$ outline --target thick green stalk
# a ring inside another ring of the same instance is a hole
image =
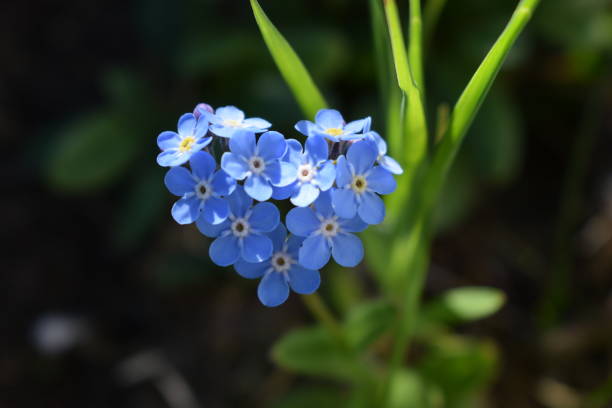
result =
[[[423,69],[422,44],[422,28],[421,5],[420,0],[410,0],[409,39],[409,48],[408,50],[410,66],[416,86],[420,91],[422,98],[425,94],[425,87]]]

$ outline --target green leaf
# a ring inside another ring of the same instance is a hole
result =
[[[374,300],[357,306],[350,311],[345,324],[345,332],[348,339],[353,346],[357,349],[364,349],[379,338],[380,336],[391,328],[396,316],[395,308],[386,300]]]
[[[427,383],[417,371],[405,369],[400,369],[394,377],[391,386],[389,404],[389,408],[440,408],[444,407],[444,397],[439,387]]]
[[[68,125],[60,134],[58,142],[49,159],[47,171],[47,177],[50,184],[53,188],[73,193],[91,191],[108,186],[125,171],[139,151],[139,139],[137,131],[132,132],[130,125],[116,115],[98,113],[85,116]]]
[[[271,408],[336,408],[344,405],[346,401],[346,397],[336,388],[317,386],[305,386],[291,390],[276,402],[272,404]]]
[[[467,216],[472,208],[476,198],[477,186],[477,182],[476,178],[466,162],[465,157],[460,157],[455,162],[447,178],[439,200],[436,204],[436,208],[433,217],[433,228],[439,233],[453,228]]]
[[[328,106],[302,62],[290,45],[269,19],[260,6],[257,0],[251,0],[251,4],[255,18],[265,42],[279,70],[284,78],[305,115],[310,118],[313,118],[318,110]]]
[[[279,365],[287,369],[300,373],[346,380],[356,379],[355,361],[348,356],[346,351],[342,350],[322,327],[309,327],[295,330],[287,334],[276,343],[272,350],[273,360]]]
[[[427,319],[436,321],[450,323],[458,321],[469,321],[481,319],[489,316],[497,312],[503,305],[505,301],[505,294],[499,290],[488,287],[462,287],[447,291],[441,296],[427,305],[424,312]]]

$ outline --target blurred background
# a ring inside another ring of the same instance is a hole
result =
[[[264,46],[247,1],[194,0],[8,1],[0,5],[0,122],[3,138],[2,175],[7,184],[1,198],[3,263],[0,284],[0,407],[298,407],[287,402],[289,390],[322,383],[280,369],[270,361],[269,347],[288,330],[312,321],[295,294],[281,307],[267,310],[256,299],[256,284],[209,263],[208,242],[194,227],[176,225],[169,215],[173,197],[163,187],[164,170],[155,165],[156,137],[161,130],[175,129],[177,117],[202,101],[214,106],[237,105],[248,115],[268,118],[276,129],[293,136],[292,124],[303,117]],[[475,390],[483,407],[612,407],[612,218],[612,3],[608,0],[545,0],[510,56],[468,136],[447,185],[436,216],[438,231],[425,297],[462,285],[490,285],[504,290],[508,303],[496,316],[455,329],[486,345],[484,368],[474,374],[470,354],[449,360],[455,371],[467,373],[458,388]],[[371,115],[375,127],[384,133],[367,1],[340,0],[260,1],[263,8],[300,55],[329,102],[350,120]],[[428,112],[432,119],[455,99],[512,13],[516,0],[449,0],[427,45]],[[322,291],[340,315],[350,308],[354,293],[377,296],[366,264],[355,270],[325,270]]]

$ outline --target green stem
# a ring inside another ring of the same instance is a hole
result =
[[[423,69],[422,44],[422,26],[421,7],[420,0],[410,0],[409,41],[409,48],[408,50],[410,67],[416,86],[420,91],[422,98],[425,94],[425,89]]]
[[[426,45],[430,43],[432,39],[433,34],[441,13],[446,3],[446,0],[428,0],[426,3],[424,13],[424,41]]]
[[[302,295],[301,297],[304,303],[314,317],[318,321],[327,329],[331,336],[338,344],[342,349],[347,349],[349,346],[342,329],[330,310],[318,293],[316,292],[310,295]]]

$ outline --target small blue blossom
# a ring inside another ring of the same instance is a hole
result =
[[[384,139],[375,131],[370,131],[371,122],[371,118],[367,118],[363,128],[363,132],[366,137],[371,140],[376,144],[378,151],[376,162],[382,167],[393,174],[399,175],[403,173],[403,169],[397,161],[391,157],[387,155],[387,145]]]
[[[308,137],[305,143],[305,149],[304,153],[298,141],[292,139],[288,140],[288,148],[283,160],[294,164],[296,171],[296,181],[288,186],[274,189],[273,198],[278,199],[285,199],[290,197],[290,201],[297,206],[304,207],[313,203],[319,195],[320,191],[327,191],[333,186],[336,175],[335,167],[332,161],[328,159],[328,145],[324,138],[318,136]]]
[[[335,214],[331,204],[330,192],[322,192],[314,204],[314,208],[308,207],[296,207],[289,211],[286,219],[288,228],[290,232],[305,239],[299,251],[299,264],[306,268],[316,270],[324,266],[332,256],[337,263],[346,267],[353,267],[360,263],[363,258],[364,252],[361,240],[352,233],[362,231],[368,226],[357,217],[350,219],[344,219]]]
[[[355,140],[363,138],[363,134],[359,134],[363,129],[366,119],[363,119],[350,122],[347,124],[338,110],[329,109],[320,109],[315,116],[315,123],[305,120],[300,121],[295,125],[295,129],[308,137],[316,135],[321,136],[335,142],[343,140]]]
[[[210,130],[216,135],[221,137],[232,138],[237,131],[245,130],[255,133],[266,132],[272,124],[262,118],[251,118],[245,119],[244,112],[233,106],[219,107],[213,115],[209,110],[204,107],[200,112],[208,117],[208,119],[211,123]]]
[[[237,182],[222,170],[215,171],[216,165],[214,158],[207,152],[200,151],[193,154],[189,161],[191,172],[182,166],[171,168],[166,174],[164,181],[168,189],[173,194],[182,198],[173,205],[171,213],[174,219],[180,224],[189,224],[201,217],[210,224],[218,224],[226,220],[229,214],[229,204],[221,197],[231,194],[235,188]]]
[[[160,166],[167,167],[179,166],[187,162],[194,153],[201,150],[211,142],[212,137],[205,137],[208,130],[208,121],[204,116],[197,119],[192,113],[186,113],[179,118],[178,123],[178,132],[166,131],[160,133],[157,139],[157,144],[162,151],[157,157],[157,162]]]
[[[221,168],[238,181],[245,179],[244,188],[249,196],[259,201],[266,201],[272,196],[273,190],[272,186],[282,187],[291,184],[296,178],[296,166],[289,162],[281,162],[281,158],[285,155],[288,145],[281,133],[273,131],[262,134],[257,142],[254,132],[242,131],[235,134],[229,141],[230,152],[224,153],[221,160]]]
[[[243,277],[251,279],[262,278],[258,287],[258,297],[264,306],[274,307],[284,303],[288,297],[290,288],[298,294],[310,294],[316,291],[321,283],[320,274],[318,270],[307,269],[298,264],[299,249],[304,239],[294,235],[287,238],[287,230],[281,222],[274,231],[268,234],[273,244],[273,253],[270,259],[260,263],[249,263],[240,259],[234,266],[235,270]]]
[[[237,185],[233,193],[226,198],[229,204],[229,216],[224,222],[214,225],[207,222],[201,217],[196,221],[196,225],[202,234],[215,239],[210,246],[209,253],[211,260],[219,266],[229,266],[241,259],[253,263],[263,262],[272,256],[273,246],[272,240],[265,233],[275,230],[280,221],[280,214],[278,208],[270,203],[259,203],[253,206],[253,201],[245,192],[241,185]]]
[[[201,116],[205,116],[214,115],[214,109],[209,105],[205,103],[200,103],[195,106],[193,113],[194,115],[198,120]]]
[[[377,224],[383,221],[385,214],[385,208],[383,200],[376,194],[391,194],[396,188],[396,182],[391,173],[380,166],[373,166],[378,154],[378,150],[374,142],[370,140],[365,140],[353,144],[348,150],[346,157],[340,156],[337,161],[336,178],[336,184],[338,188],[332,191],[332,205],[337,214],[343,218],[353,218],[356,214],[365,222],[369,224]]]

